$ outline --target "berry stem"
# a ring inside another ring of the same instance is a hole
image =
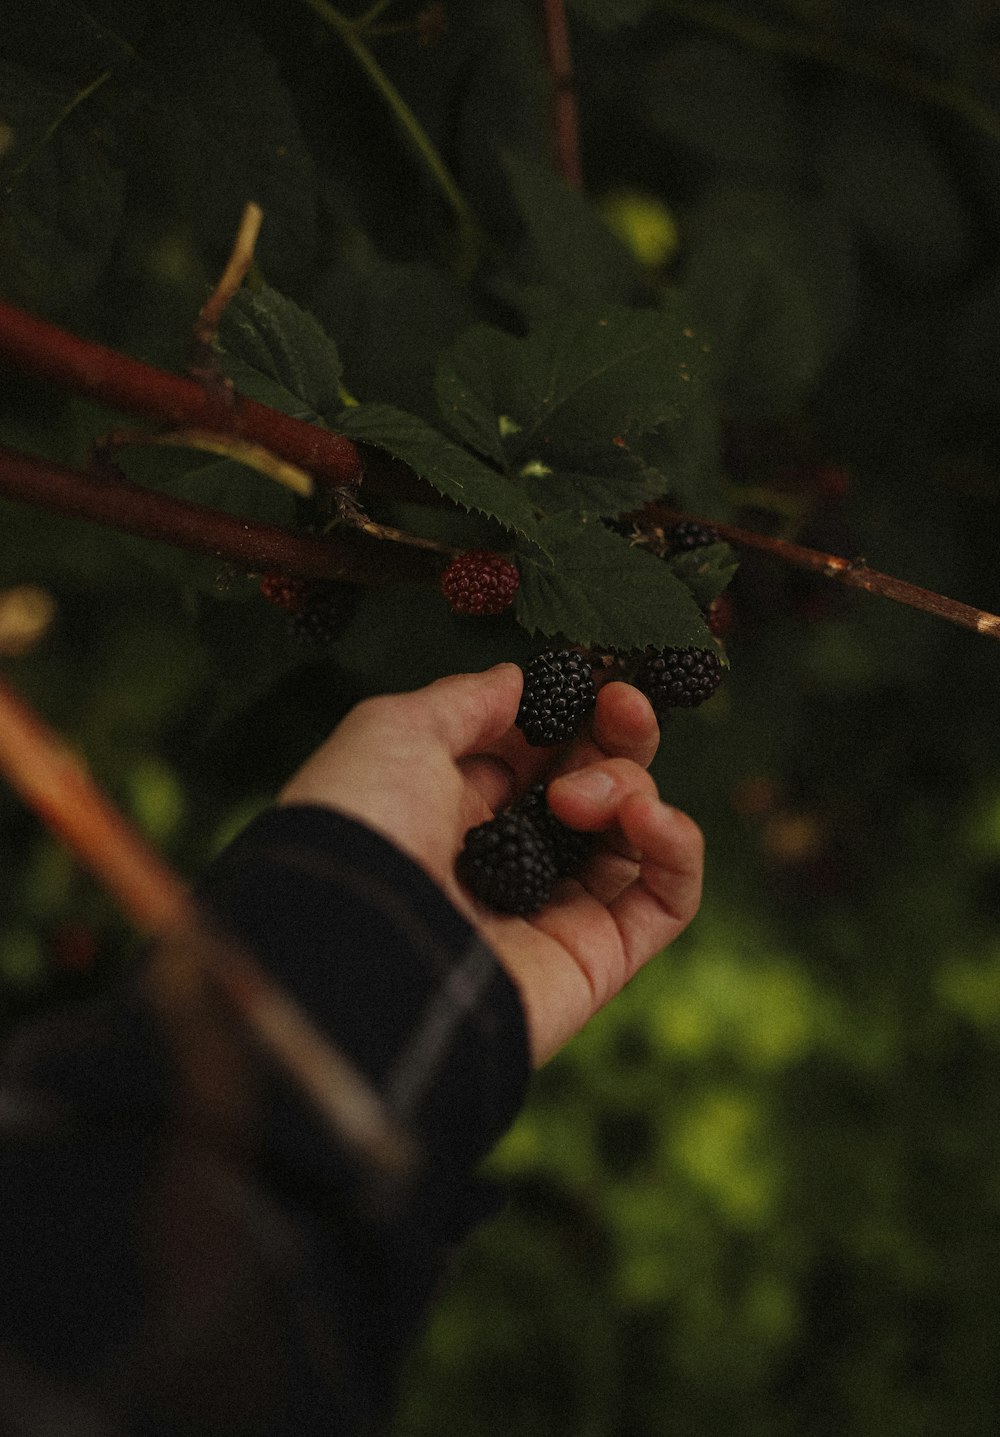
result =
[[[574,189],[583,190],[584,182],[579,141],[579,128],[571,48],[564,0],[541,0],[541,15],[547,64],[551,82],[553,135],[557,167],[568,184]]]
[[[177,375],[77,336],[0,299],[0,356],[17,365],[20,370],[115,408],[175,427],[183,427],[236,437],[256,443],[334,487],[358,483],[363,473],[359,449],[343,436],[269,408],[221,386],[203,384],[192,378]]]
[[[170,1029],[179,1060],[189,1080],[204,1072],[202,1052],[190,1052],[191,1004],[198,1001],[201,985],[208,984],[226,1003],[269,1056],[302,1091],[329,1126],[380,1171],[395,1177],[405,1177],[417,1159],[410,1139],[400,1130],[364,1079],[252,957],[204,920],[184,883],[128,822],[60,739],[0,675],[0,769],[21,798],[95,876],[141,932],[159,942],[145,970],[151,998]],[[218,1106],[211,1092],[197,1093],[211,1112]]]
[[[94,444],[94,453],[98,468],[113,462],[111,456],[115,450],[129,446],[179,447],[220,456],[252,468],[304,498],[310,498],[314,491],[311,477],[303,470],[274,455],[262,446],[234,436],[222,436],[198,430],[182,429],[157,432],[131,429],[115,429],[100,437]]]
[[[116,531],[158,541],[214,557],[252,571],[278,570],[298,577],[372,583],[436,578],[436,562],[421,550],[399,544],[387,545],[335,536],[318,539],[146,489],[119,478],[108,479],[0,446],[0,495],[105,526]]]
[[[642,518],[664,526],[690,519],[712,528],[724,539],[736,547],[752,549],[769,554],[793,566],[813,571],[849,586],[905,604],[996,639],[1000,639],[1000,616],[979,609],[872,569],[864,559],[846,559],[717,521],[670,509],[660,504],[652,504],[642,511]]]
[[[482,248],[482,233],[477,219],[454,177],[425,129],[407,102],[377,60],[363,36],[385,6],[376,3],[359,19],[351,19],[327,0],[303,0],[309,7],[341,40],[383,99],[413,151],[452,210],[458,225],[459,259],[461,267],[471,272]]]
[[[212,293],[201,308],[195,324],[194,335],[196,353],[199,357],[210,355],[222,316],[228,304],[240,288],[253,263],[256,244],[263,218],[263,212],[260,206],[250,201],[245,207],[229,259]]]

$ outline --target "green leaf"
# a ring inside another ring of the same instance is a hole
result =
[[[338,419],[338,430],[350,439],[384,449],[403,462],[440,492],[467,509],[475,510],[497,520],[507,528],[531,538],[537,529],[534,513],[526,495],[505,476],[497,473],[419,418],[386,405],[370,404],[346,409]]]
[[[569,308],[560,303],[541,316],[527,338],[518,340],[482,325],[466,333],[440,370],[439,397],[448,420],[470,441],[497,455],[496,433],[500,432],[508,462],[520,465],[533,459],[556,468],[563,454],[588,446],[631,441],[661,424],[678,422],[700,397],[698,381],[704,359],[701,341],[684,317],[680,296],[671,291],[660,309],[633,309],[612,305]],[[502,425],[490,424],[491,412]]]
[[[652,645],[707,646],[713,642],[698,606],[685,584],[660,560],[607,530],[601,522],[561,513],[541,522],[540,535],[551,558],[526,545],[517,551],[521,580],[516,603],[515,616],[530,632],[561,636],[574,643],[631,649]]]
[[[821,204],[791,199],[783,194],[732,187],[711,193],[689,217],[690,256],[685,278],[692,305],[710,342],[713,377],[730,410],[759,419],[762,413],[782,416],[801,403],[831,358],[853,316],[855,279],[851,240],[833,212]]]
[[[574,467],[551,469],[540,463],[529,463],[518,473],[518,482],[537,508],[547,513],[570,510],[594,516],[613,517],[639,508],[645,503],[664,494],[664,482],[661,474],[645,465],[641,458],[613,445],[581,449],[577,455],[567,454],[565,460]]]
[[[183,500],[288,528],[295,522],[295,500],[290,492],[266,476],[235,461],[181,449],[148,446],[122,449],[116,459],[131,482],[163,491]],[[166,545],[149,545],[147,559],[149,566],[175,583],[218,597],[221,562],[206,555]],[[226,597],[243,598],[244,583],[242,579]]]
[[[668,564],[671,571],[686,584],[700,608],[704,609],[727,588],[739,566],[739,562],[730,546],[723,541],[670,557]]]
[[[278,292],[265,285],[256,293],[243,287],[226,308],[219,327],[218,342],[224,368],[240,393],[301,419],[316,422],[340,413],[342,407],[339,384],[342,370],[337,347],[312,315]]]
[[[379,254],[363,235],[353,234],[312,293],[311,308],[330,333],[336,334],[351,392],[361,400],[388,403],[434,422],[438,416],[433,390],[434,371],[442,353],[477,317],[469,295],[449,273],[427,262],[392,263]]]
[[[450,352],[442,358],[437,370],[435,390],[440,412],[449,428],[479,453],[505,469],[508,463],[499,419],[530,402],[527,395],[516,393],[522,345],[518,339],[489,325],[481,324],[471,327],[458,337]]]
[[[84,85],[0,59],[0,112],[9,140],[0,169],[0,290],[16,302],[63,323],[78,322],[80,314],[87,314],[95,287],[110,258],[124,215],[126,180],[122,156],[113,136],[131,121],[127,97],[114,90],[109,69],[89,75]]]
[[[551,167],[532,156],[505,152],[502,157],[515,205],[525,230],[528,262],[531,281],[553,287],[582,302],[608,301],[628,304],[640,297],[645,291],[645,280],[631,253],[615,235],[591,201],[570,186]]]
[[[160,206],[172,205],[195,235],[199,249],[211,258],[212,272],[217,273],[229,252],[247,201],[254,200],[265,213],[255,255],[263,273],[279,288],[295,292],[312,278],[319,250],[319,217],[316,165],[303,134],[297,100],[286,83],[279,60],[239,12],[246,7],[186,6],[181,16],[160,5],[161,22],[145,36],[152,104],[155,112]]]
[[[674,507],[711,517],[722,517],[728,512],[723,490],[722,439],[718,411],[714,402],[707,400],[692,407],[679,423],[658,427],[635,442],[633,448],[650,470],[659,476],[657,496],[668,494]]]

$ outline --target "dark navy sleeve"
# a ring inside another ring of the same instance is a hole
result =
[[[374,1433],[391,1407],[400,1363],[417,1334],[456,1244],[497,1205],[497,1195],[475,1169],[521,1108],[529,1075],[527,1040],[518,994],[491,952],[423,871],[389,842],[352,820],[320,807],[290,807],[263,814],[211,865],[198,890],[205,912],[245,947],[359,1072],[421,1154],[416,1178],[402,1186],[378,1180],[349,1147],[338,1143],[294,1084],[238,1033],[253,1075],[253,1123],[240,1136],[186,1111],[177,1075],[176,1043],[150,1002],[142,968],[86,1010],[41,1019],[10,1040],[0,1083],[0,1413],[16,1432],[68,1429],[159,1437],[227,1432],[227,1437]],[[221,1112],[228,1076],[219,1074]]]

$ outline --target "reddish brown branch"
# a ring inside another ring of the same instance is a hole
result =
[[[184,884],[115,807],[63,743],[0,676],[0,769],[25,802],[95,875],[141,932],[160,943],[149,965],[149,989],[162,1014],[173,1020],[186,1002],[196,1000],[198,979],[204,978],[223,998],[264,1050],[303,1091],[333,1131],[380,1170],[394,1176],[406,1176],[417,1160],[417,1152],[365,1081],[255,959],[205,921]]]
[[[0,446],[0,495],[74,517],[93,521],[118,531],[202,553],[254,572],[273,570],[301,577],[371,583],[426,579],[434,572],[434,558],[421,550],[352,538],[315,538],[182,500],[120,480],[109,480]]]
[[[542,0],[542,19],[547,63],[552,87],[553,129],[557,166],[565,179],[574,189],[582,189],[584,184],[579,141],[579,130],[572,58],[564,0]]]
[[[361,480],[362,466],[358,448],[345,437],[271,409],[219,385],[208,385],[158,368],[72,334],[0,300],[0,355],[23,371],[110,406],[173,427],[185,427],[238,436],[258,444],[334,487],[355,483]]]
[[[642,512],[642,519],[665,525],[693,519],[713,529],[725,540],[737,547],[748,548],[770,554],[788,564],[822,574],[826,577],[929,613],[996,639],[1000,639],[1000,616],[982,610],[871,569],[863,559],[849,560],[706,518],[671,510],[661,505],[651,505]]]

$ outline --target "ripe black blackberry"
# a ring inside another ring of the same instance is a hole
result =
[[[669,647],[659,650],[649,650],[642,660],[631,682],[647,696],[657,716],[662,717],[672,707],[697,707],[714,693],[722,680],[722,666],[718,655],[712,650],[693,647],[686,648]]]
[[[559,875],[551,842],[544,836],[526,811],[512,808],[469,830],[455,864],[457,876],[477,899],[497,912],[528,917],[548,902]]]
[[[550,846],[559,878],[571,878],[577,876],[593,854],[597,843],[597,834],[573,829],[558,819],[548,806],[545,783],[539,783],[532,786],[514,806],[512,811],[526,812]]]
[[[522,730],[528,743],[534,746],[552,746],[575,736],[597,700],[591,665],[580,653],[571,650],[545,651],[532,660],[525,671],[524,689],[515,722]]]
[[[704,547],[720,542],[720,534],[712,528],[692,520],[679,522],[667,531],[665,538],[669,554],[676,554],[693,550],[700,547]]]
[[[305,591],[301,606],[288,614],[289,629],[294,639],[304,646],[316,649],[330,647],[340,635],[351,610],[354,596],[351,586],[338,582],[312,581]]]

